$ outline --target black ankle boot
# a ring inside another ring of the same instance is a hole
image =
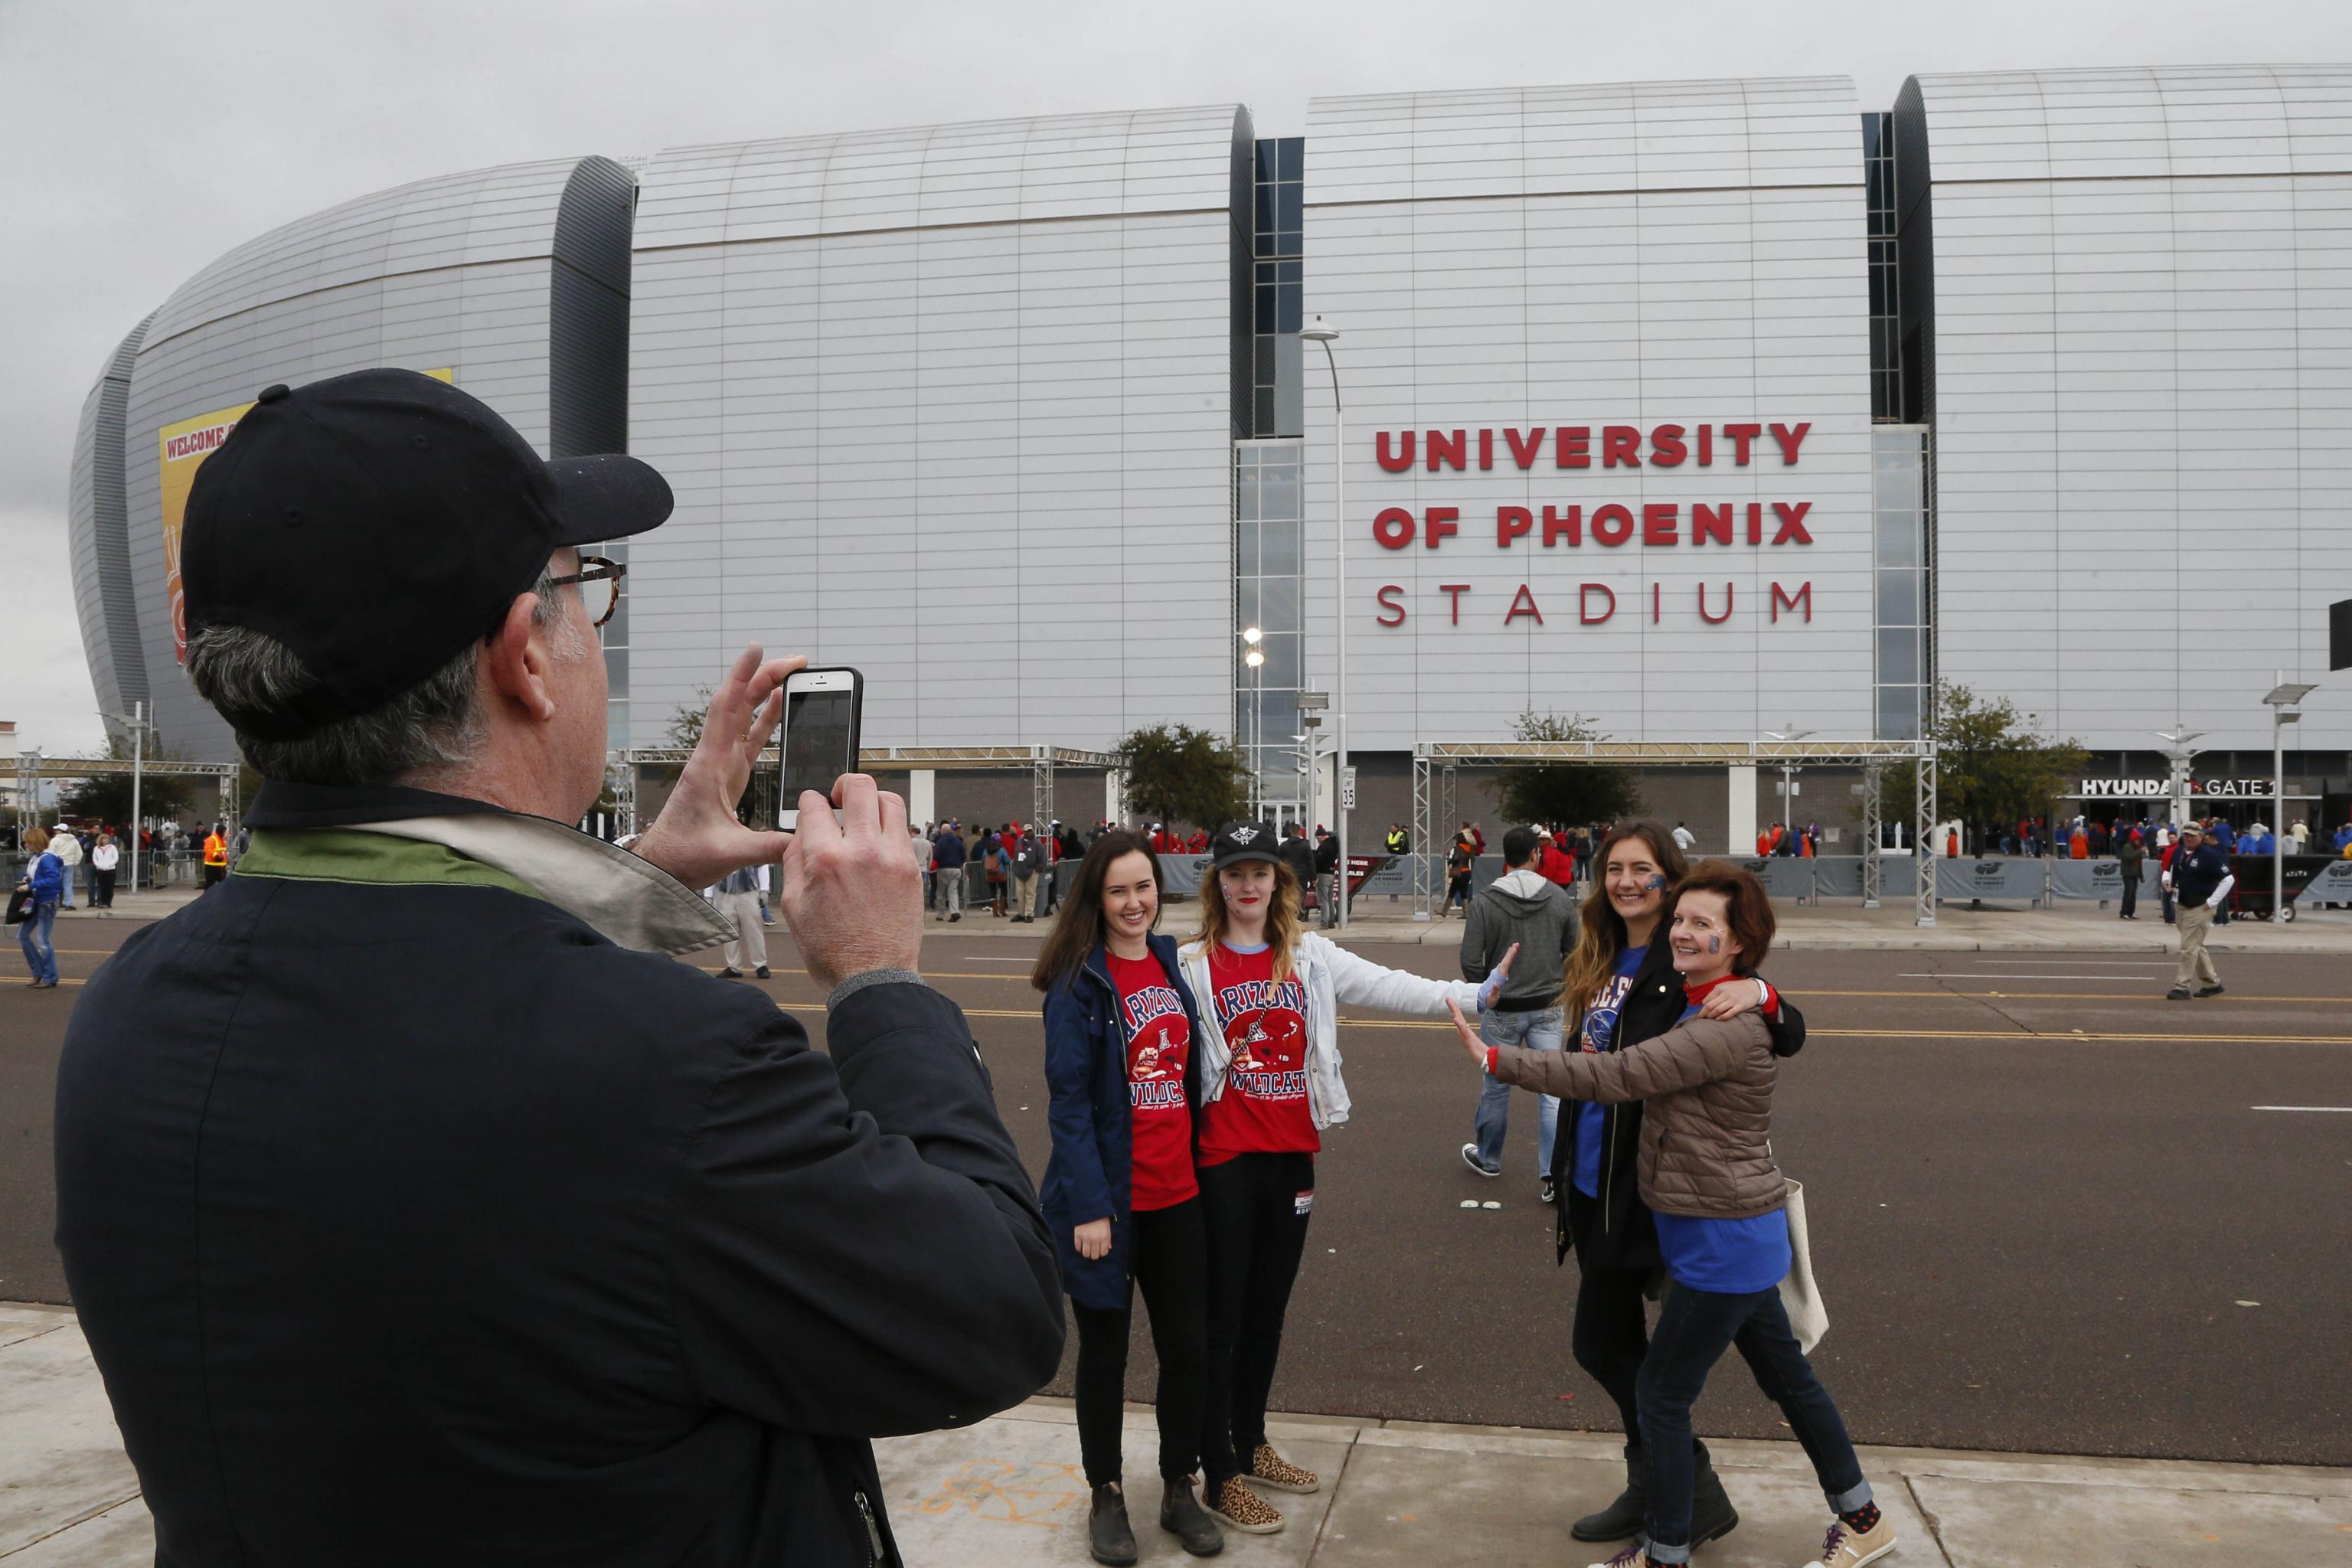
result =
[[[1196,1499],[1191,1477],[1163,1480],[1163,1501],[1160,1516],[1160,1528],[1177,1535],[1185,1552],[1195,1556],[1212,1556],[1221,1552],[1224,1543],[1221,1530]]]
[[[1138,1546],[1131,1529],[1120,1488],[1114,1482],[1093,1489],[1089,1521],[1090,1551],[1096,1562],[1118,1568],[1125,1568],[1138,1562]]]
[[[1639,1446],[1628,1445],[1624,1450],[1627,1471],[1625,1489],[1606,1509],[1577,1520],[1571,1526],[1572,1538],[1585,1542],[1603,1542],[1632,1538],[1644,1526],[1647,1494],[1648,1469],[1645,1453]]]
[[[1710,1456],[1703,1441],[1694,1444],[1695,1458],[1690,1540],[1694,1547],[1721,1538],[1736,1528],[1740,1520],[1711,1463]]]

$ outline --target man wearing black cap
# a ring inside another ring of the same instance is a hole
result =
[[[183,541],[189,675],[264,777],[250,850],[217,893],[132,937],[89,984],[68,1034],[57,1096],[58,1238],[75,1300],[156,1526],[159,1564],[896,1563],[868,1438],[975,1420],[1031,1393],[1057,1367],[1064,1327],[1052,1245],[960,1011],[916,975],[921,910],[902,803],[858,774],[803,800],[797,837],[752,831],[732,816],[798,661],[743,652],[718,687],[698,748],[635,855],[572,830],[603,786],[607,689],[593,630],[616,603],[620,569],[579,550],[657,526],[672,505],[661,477],[625,456],[543,460],[486,405],[425,375],[374,370],[265,393],[195,478]],[[780,865],[780,905],[827,998],[827,1056],[773,1003],[670,961],[733,934],[691,889],[761,860]]]

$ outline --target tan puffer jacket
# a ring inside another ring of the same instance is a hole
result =
[[[1502,1047],[1496,1054],[1495,1077],[1500,1081],[1565,1099],[1601,1103],[1643,1100],[1636,1172],[1640,1195],[1652,1211],[1687,1217],[1746,1218],[1783,1207],[1787,1183],[1774,1163],[1769,1145],[1770,1102],[1777,1071],[1769,1028],[1753,1011],[1722,1022],[1695,1016],[1660,1037],[1610,1054]]]

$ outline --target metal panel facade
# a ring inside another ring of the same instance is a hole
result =
[[[2352,582],[2352,534],[2342,499],[2352,476],[2352,68],[2315,67],[2133,69],[1916,78],[1925,161],[1934,212],[1934,404],[1937,453],[1940,652],[1948,679],[2013,700],[2050,729],[2099,748],[2146,748],[2179,723],[2208,732],[2201,745],[2267,750],[2273,672],[2314,681],[2326,670],[2326,605]],[[2313,694],[2300,745],[2337,748],[2352,725],[2352,691],[2337,682]]]
[[[1247,120],[1231,106],[967,125],[675,150],[645,165],[636,235],[630,388],[632,449],[668,475],[679,500],[672,522],[632,545],[629,675],[634,740],[648,744],[747,640],[864,671],[867,744],[1111,743],[1130,729],[1165,720],[1223,731],[1231,697],[1232,195]]]
[[[1585,714],[1614,739],[1750,738],[1790,722],[1822,734],[1865,738],[1874,731],[1869,364],[1861,121],[1850,81],[1827,78],[1315,100],[1307,140],[1307,307],[1342,329],[1339,360],[1346,401],[1351,746],[1367,751],[1507,737],[1521,711]],[[1315,352],[1307,362],[1307,679],[1328,679],[1332,637],[1332,422],[1328,376]],[[1579,542],[1543,543],[1545,507],[1580,509]],[[1732,543],[1696,542],[1695,509],[1731,508]],[[1639,464],[1603,465],[1607,426],[1639,431]],[[1391,508],[1413,514],[1412,542],[1388,549],[1374,524]],[[1384,471],[1377,441],[1419,439],[1410,468]],[[1429,452],[1430,431],[1465,433],[1462,463]],[[1562,429],[1584,432],[1587,467],[1559,467]],[[1427,544],[1431,508],[1454,508],[1456,533]],[[1730,426],[1757,426],[1746,464],[1735,460]],[[1504,508],[1525,509],[1529,531],[1503,542]],[[1619,517],[1596,515],[1612,502],[1627,510],[1632,537],[1612,544]],[[1677,426],[1686,455],[1656,445],[1663,426]],[[1800,543],[1773,503],[1802,510]],[[1749,505],[1761,508],[1761,543],[1749,543]],[[1793,465],[1768,427],[1796,437]],[[1774,584],[1809,607],[1775,606]]]
[[[159,731],[167,743],[206,760],[235,755],[227,726],[194,695],[178,667],[167,592],[157,433],[166,425],[246,404],[272,382],[299,383],[379,364],[454,371],[457,384],[489,403],[544,452],[549,438],[550,258],[559,204],[580,160],[562,159],[429,180],[363,198],[272,231],[226,255],[184,285],[156,312],[132,368],[122,458],[138,617]]]
[[[131,367],[149,322],[142,321],[118,346],[87,398],[79,419],[69,480],[68,525],[70,560],[77,610],[94,689],[102,711],[126,713],[150,695],[130,562],[123,468],[124,426]]]

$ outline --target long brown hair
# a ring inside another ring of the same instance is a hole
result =
[[[1276,984],[1288,980],[1293,973],[1293,948],[1303,927],[1300,889],[1296,876],[1287,866],[1278,860],[1272,863],[1276,875],[1276,892],[1266,917],[1265,936],[1273,958],[1272,977]],[[1192,941],[1210,950],[1224,938],[1229,918],[1218,875],[1213,868],[1204,868],[1200,888],[1201,921]]]
[[[1103,895],[1110,866],[1125,855],[1139,853],[1147,858],[1155,890],[1164,897],[1165,890],[1159,859],[1145,837],[1121,828],[1104,833],[1087,850],[1075,889],[1066,900],[1030,977],[1034,988],[1045,993],[1075,974],[1096,946],[1108,942],[1108,924],[1103,912]]]
[[[1608,896],[1605,872],[1611,853],[1622,841],[1637,840],[1646,847],[1666,884],[1661,906],[1661,925],[1675,889],[1689,873],[1685,858],[1667,826],[1654,819],[1638,819],[1615,825],[1601,843],[1591,860],[1593,886],[1580,908],[1580,931],[1577,945],[1564,964],[1563,1004],[1567,1010],[1566,1035],[1572,1037],[1581,1026],[1585,1016],[1612,973],[1628,941],[1627,927]]]

